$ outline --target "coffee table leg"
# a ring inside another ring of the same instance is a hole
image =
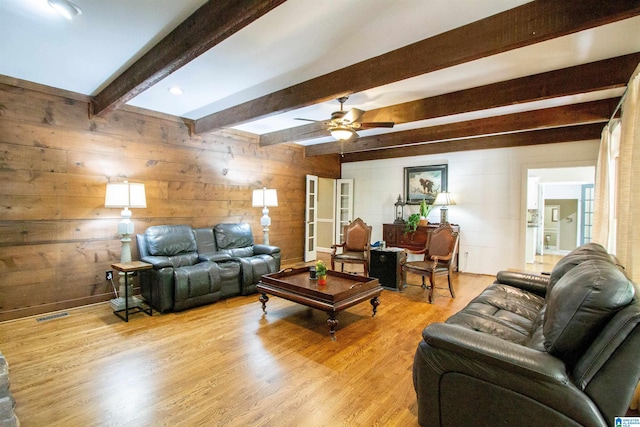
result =
[[[373,297],[370,302],[373,308],[373,312],[372,317],[374,317],[377,311],[377,306],[380,305],[380,301],[379,301],[378,297]]]
[[[330,312],[329,315],[330,316],[327,322],[330,328],[330,332],[332,340],[333,339],[335,339],[335,329],[338,325],[338,321],[335,317],[335,312]]]
[[[259,298],[259,300],[262,304],[262,309],[264,314],[267,314],[266,309],[266,304],[269,299],[269,297],[264,293],[262,293]]]

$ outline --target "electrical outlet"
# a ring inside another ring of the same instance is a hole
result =
[[[109,281],[113,279],[113,271],[109,270],[108,272],[107,270],[105,276],[107,281]]]

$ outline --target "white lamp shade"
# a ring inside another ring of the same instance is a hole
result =
[[[449,192],[439,192],[434,202],[434,205],[439,206],[445,206],[454,205],[456,204],[454,200]]]
[[[105,200],[105,208],[146,208],[146,197],[144,184],[138,183],[130,183],[126,182],[120,183],[108,183],[107,186]]]
[[[252,205],[254,207],[274,206],[278,206],[277,195],[277,191],[274,189],[270,189],[265,188],[253,190]]]

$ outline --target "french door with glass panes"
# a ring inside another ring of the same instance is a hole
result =
[[[317,259],[318,201],[318,176],[306,175],[306,182],[305,230],[305,240],[304,259],[306,263]],[[343,227],[348,224],[353,220],[353,179],[337,179],[335,189],[335,200],[334,237],[334,243],[338,243],[342,242]]]

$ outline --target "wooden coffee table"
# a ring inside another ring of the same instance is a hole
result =
[[[263,311],[266,315],[266,304],[269,299],[268,294],[274,295],[306,306],[324,311],[330,316],[327,322],[330,328],[331,337],[335,338],[335,329],[338,324],[336,313],[369,299],[373,309],[372,318],[376,313],[382,288],[379,283],[378,279],[329,270],[326,285],[318,285],[317,281],[310,279],[309,267],[284,269],[279,272],[263,275],[256,289],[262,294],[259,298]]]

